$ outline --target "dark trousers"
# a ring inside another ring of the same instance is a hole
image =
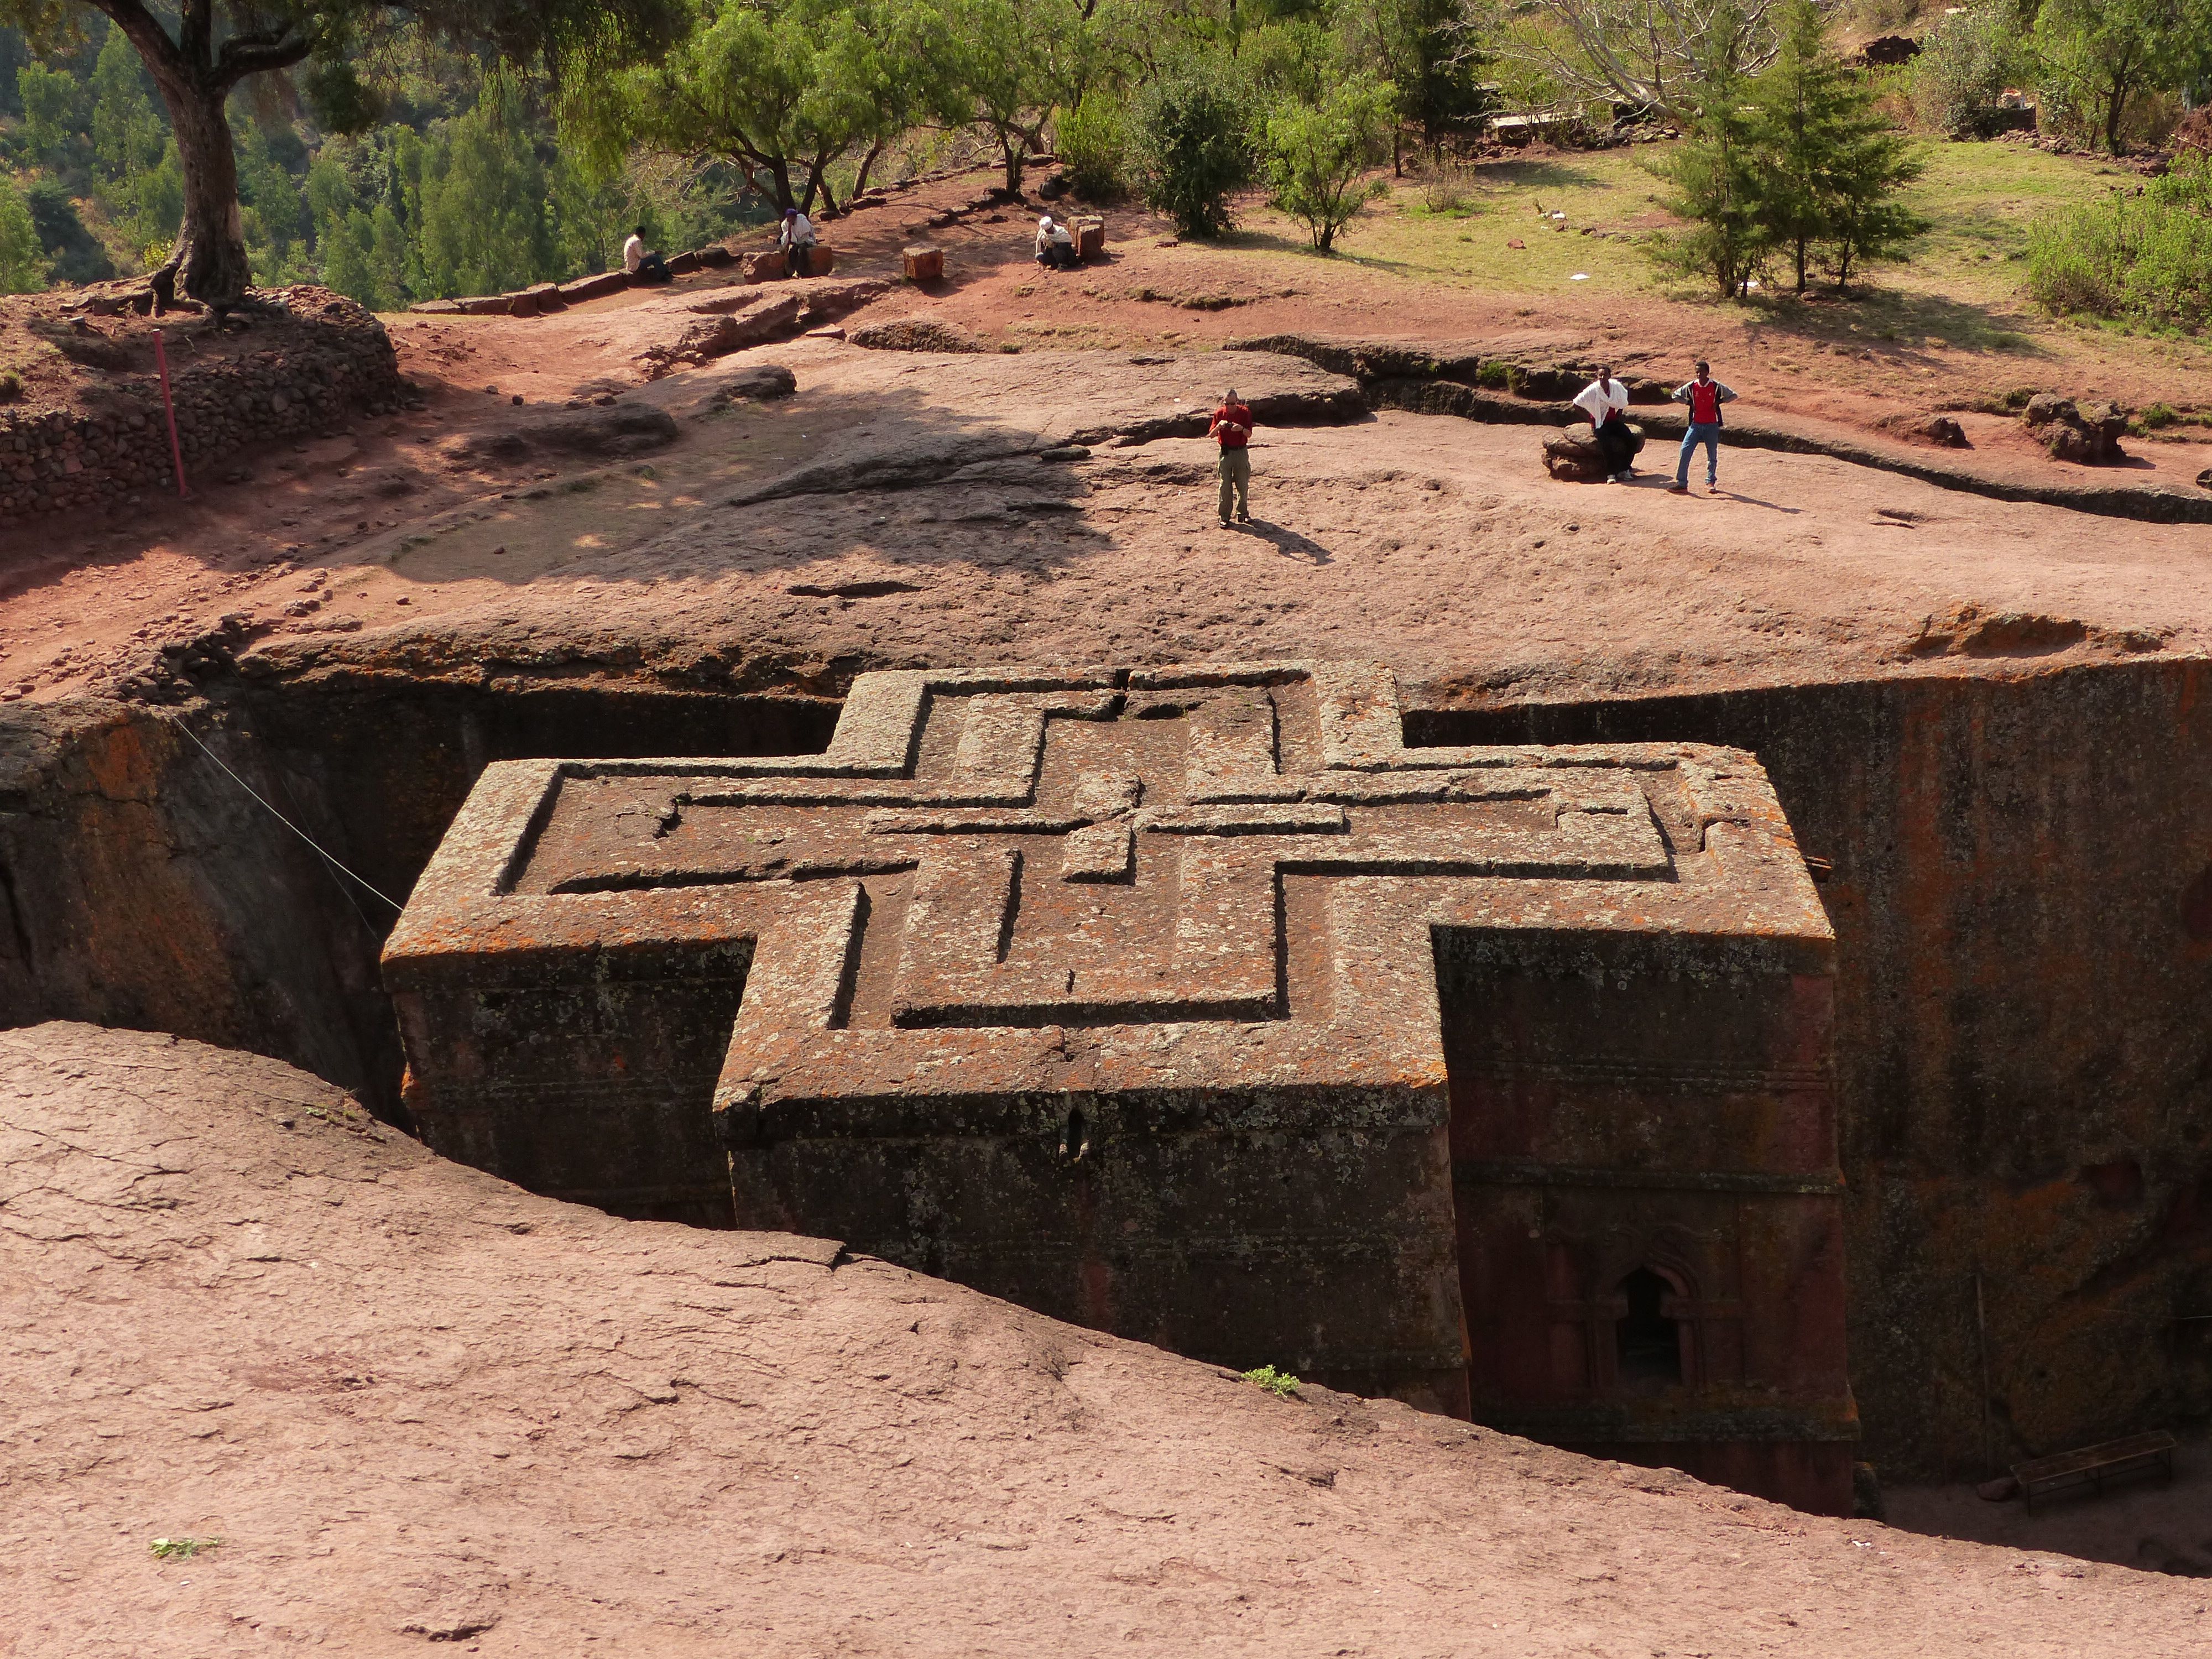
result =
[[[793,244],[786,249],[787,274],[793,278],[807,276],[809,257],[812,244]]]
[[[1074,270],[1079,267],[1080,261],[1073,244],[1052,243],[1036,255],[1037,263],[1045,269]]]
[[[1607,471],[1610,475],[1629,470],[1639,446],[1625,422],[1609,421],[1596,428],[1595,437]]]
[[[643,253],[633,279],[641,283],[659,283],[672,281],[672,275],[662,256],[656,252]]]

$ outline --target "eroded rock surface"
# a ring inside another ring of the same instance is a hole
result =
[[[23,1650],[112,1659],[151,1652],[412,1654],[453,1640],[489,1656],[615,1649],[653,1658],[725,1652],[732,1631],[767,1659],[876,1650],[916,1656],[1353,1652],[1544,1656],[1623,1651],[2183,1656],[2207,1639],[2197,1584],[1799,1516],[1669,1474],[1589,1461],[1396,1407],[1312,1390],[1288,1401],[1147,1347],[1078,1330],[810,1238],[632,1224],[519,1193],[374,1125],[339,1092],[276,1062],[150,1035],[55,1024],[0,1034],[0,1322],[5,1322],[8,1533],[0,1619]],[[222,1538],[193,1559],[155,1559],[155,1537]]]

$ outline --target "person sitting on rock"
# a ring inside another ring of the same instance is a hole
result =
[[[1253,412],[1243,404],[1235,387],[1225,389],[1221,404],[1212,414],[1208,434],[1219,445],[1218,477],[1218,517],[1223,528],[1231,524],[1232,494],[1236,520],[1249,523],[1249,499],[1250,463],[1248,447],[1254,422]]]
[[[641,283],[658,283],[671,281],[672,275],[661,254],[645,246],[646,226],[638,225],[623,247],[623,269],[633,281]]]
[[[793,207],[785,210],[777,245],[785,252],[787,274],[793,278],[808,275],[811,251],[816,244],[816,232],[810,218]]]
[[[1609,365],[1601,368],[1597,378],[1577,394],[1572,403],[1589,417],[1608,481],[1625,483],[1633,478],[1632,459],[1640,444],[1627,421],[1629,398],[1626,386],[1613,377]]]
[[[1048,213],[1039,218],[1036,238],[1036,258],[1040,266],[1048,270],[1055,269],[1073,270],[1080,264],[1071,231]]]

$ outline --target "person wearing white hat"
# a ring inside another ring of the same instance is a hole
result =
[[[1048,213],[1039,218],[1036,237],[1036,256],[1037,263],[1045,269],[1076,269],[1079,264],[1072,234],[1066,227],[1058,222]]]

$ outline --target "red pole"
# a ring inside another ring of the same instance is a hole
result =
[[[155,336],[155,344],[178,492],[180,498],[189,498],[181,456],[181,450],[172,397],[162,331],[157,327]]]

